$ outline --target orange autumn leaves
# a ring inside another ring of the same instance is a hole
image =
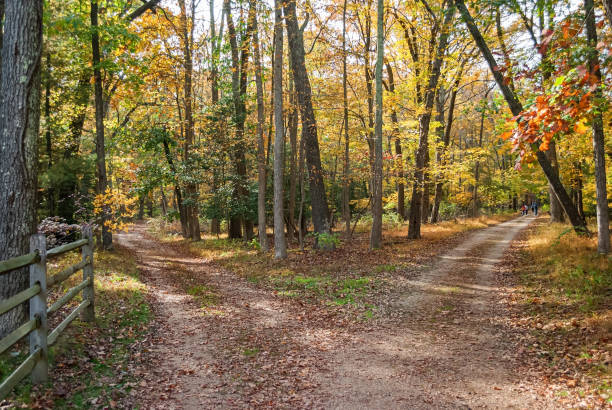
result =
[[[560,59],[560,63],[552,74],[557,77],[547,85],[547,89],[541,88],[540,94],[534,97],[529,105],[518,115],[507,120],[514,125],[513,129],[503,132],[499,137],[505,140],[509,140],[513,151],[518,153],[516,168],[520,168],[522,162],[530,162],[534,159],[533,150],[538,149],[545,152],[553,139],[576,134],[583,135],[589,130],[588,124],[593,111],[602,109],[601,102],[594,100],[595,91],[600,84],[594,68],[591,72],[584,63],[572,68],[566,59]],[[566,46],[577,34],[577,29],[568,21],[562,25],[557,48]],[[543,54],[549,49],[553,33],[551,32],[546,38],[538,49]],[[535,77],[535,70],[524,76]]]

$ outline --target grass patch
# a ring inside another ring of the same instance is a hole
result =
[[[128,395],[136,380],[130,373],[134,346],[145,337],[152,314],[146,299],[146,286],[140,281],[136,262],[128,252],[120,248],[113,252],[96,252],[94,258],[96,324],[90,324],[76,320],[65,330],[49,353],[50,364],[49,377],[50,381],[47,385],[32,387],[27,378],[14,391],[8,399],[12,406],[54,408],[60,409],[75,408],[108,407],[115,406],[118,400]],[[0,358],[0,377],[5,378],[25,356],[27,349],[24,345],[18,345],[19,355],[9,352]],[[49,275],[79,261],[81,257],[75,251],[57,260],[50,261],[48,267]],[[64,283],[50,290],[48,301],[52,302],[81,280],[81,274],[77,273]],[[49,328],[53,328],[81,301],[79,296],[68,305],[50,317]]]
[[[195,285],[188,288],[187,293],[192,296],[196,298],[200,303],[203,308],[207,308],[218,304],[219,298],[218,294],[214,293],[211,288],[205,285]]]

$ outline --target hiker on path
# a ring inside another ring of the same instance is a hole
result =
[[[536,200],[534,200],[531,205],[532,211],[535,217],[536,216],[538,215],[538,205]]]

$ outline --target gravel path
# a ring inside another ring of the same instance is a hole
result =
[[[175,248],[158,243],[146,235],[143,226],[137,226],[127,234],[117,235],[119,243],[135,253],[152,296],[158,330],[146,362],[139,371],[143,378],[135,393],[145,408],[340,408],[344,409],[369,408],[555,408],[536,377],[522,367],[515,331],[506,325],[507,311],[496,276],[496,268],[515,235],[531,223],[533,217],[523,217],[472,233],[460,244],[434,261],[431,266],[417,274],[407,272],[409,287],[401,291],[392,306],[398,318],[367,329],[351,327],[324,309],[277,297],[233,274]],[[200,306],[177,285],[192,277],[216,295],[217,304],[204,315]]]

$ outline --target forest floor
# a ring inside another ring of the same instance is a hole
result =
[[[278,263],[245,257],[231,259],[230,252],[208,253],[205,242],[200,248],[186,247],[184,242],[161,240],[150,234],[144,224],[135,225],[128,233],[117,235],[119,244],[135,254],[153,307],[154,324],[140,363],[133,372],[139,381],[130,394],[130,403],[137,402],[145,408],[242,408],[247,407],[322,408],[557,408],[561,405],[542,373],[528,359],[526,332],[513,324],[504,260],[514,238],[535,219],[529,215],[472,232],[467,232],[427,244],[427,252],[406,252],[400,264],[386,252],[401,253],[392,243],[366,260],[365,253],[340,249],[330,252],[292,250],[288,262]],[[312,260],[326,260],[328,265],[316,267]]]

